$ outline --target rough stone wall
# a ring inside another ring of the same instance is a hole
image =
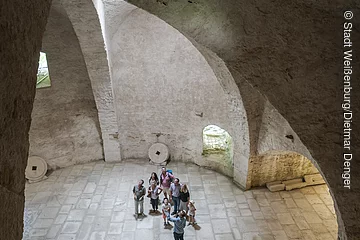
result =
[[[35,99],[32,115],[32,122],[30,130],[30,150],[29,155],[40,156],[46,160],[50,168],[54,169],[95,160],[104,159],[103,155],[101,141],[101,135],[97,112],[90,82],[80,47],[76,36],[71,24],[65,12],[58,7],[58,11],[51,9],[42,44],[42,49],[47,55],[48,64],[51,82],[51,87],[37,89]]]
[[[235,102],[236,110],[230,105],[235,103],[227,94],[209,64],[193,45],[180,33],[156,17],[144,11],[133,7],[125,2],[114,2],[105,5],[106,15],[106,40],[110,63],[118,116],[119,130],[122,158],[147,158],[148,148],[155,142],[162,142],[169,146],[172,160],[191,161],[201,165],[209,165],[201,155],[202,151],[202,132],[204,127],[210,124],[215,124],[228,131],[230,135],[238,136],[234,140],[237,150],[234,160],[242,156],[238,153],[245,152],[246,145],[242,141],[241,134],[246,135],[246,131],[242,131],[241,127],[247,127],[241,102]],[[226,171],[221,164],[212,164],[214,168],[231,176],[230,171]]]
[[[356,239],[360,231],[358,223],[360,204],[357,200],[360,196],[360,185],[355,183],[360,175],[360,168],[356,165],[352,165],[352,183],[351,190],[344,188],[341,174],[343,170],[342,141],[343,126],[341,105],[342,101],[343,31],[343,11],[351,9],[356,17],[360,15],[359,2],[354,0],[336,1],[331,2],[324,0],[314,2],[306,0],[289,1],[279,0],[269,2],[264,0],[257,1],[231,0],[218,1],[214,0],[182,1],[154,1],[130,0],[130,2],[158,16],[182,32],[187,34],[219,55],[226,63],[231,71],[240,73],[239,78],[233,77],[240,88],[245,81],[254,88],[260,91],[289,123],[313,156],[328,184],[335,200],[335,204],[338,214],[339,235],[341,239]],[[359,156],[355,146],[359,146],[359,128],[353,127],[352,136],[353,155]],[[359,94],[352,91],[352,113],[359,113]],[[360,39],[358,28],[353,28],[352,41],[359,43]],[[355,26],[359,26],[359,18],[354,17],[352,21]],[[359,72],[353,74],[352,78],[357,80]],[[352,86],[359,85],[358,81],[352,81]],[[358,62],[358,56],[354,56],[353,63]]]
[[[297,153],[292,152],[276,151],[271,151],[252,158],[253,167],[251,175],[251,185],[252,187],[265,185],[266,183],[281,180],[288,180],[302,177],[307,174],[319,173],[318,172],[317,168],[313,165],[311,161],[305,157]]]
[[[5,239],[18,240],[22,239],[25,177],[24,173],[27,162],[29,145],[28,140],[28,132],[30,127],[32,107],[35,93],[36,76],[38,64],[39,53],[41,46],[42,36],[45,29],[46,21],[51,1],[42,0],[36,1],[22,1],[16,0],[12,1],[0,0],[0,7],[0,123],[0,207],[1,211],[0,218],[0,239]]]

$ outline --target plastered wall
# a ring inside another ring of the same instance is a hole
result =
[[[48,65],[50,74],[51,83],[51,87],[37,89],[34,104],[32,115],[32,122],[30,130],[30,156],[35,155],[43,158],[47,161],[49,168],[53,169],[96,160],[103,159],[103,153],[101,141],[101,135],[96,107],[90,82],[80,47],[77,38],[70,22],[65,12],[61,8],[51,9],[42,44],[42,51],[47,54]]]
[[[148,147],[155,142],[163,142],[169,147],[172,160],[181,161],[191,161],[203,166],[211,166],[202,155],[202,132],[204,127],[210,124],[214,124],[226,130],[232,135],[237,136],[234,140],[237,150],[234,156],[234,162],[239,160],[241,149],[245,148],[241,137],[241,122],[244,118],[244,111],[235,113],[241,117],[234,118],[234,102],[222,86],[218,77],[203,56],[186,37],[158,18],[144,11],[124,2],[105,4],[106,19],[105,23],[106,41],[108,52],[119,126],[119,139],[121,148],[122,158],[148,158]],[[225,172],[222,164],[213,164],[214,168],[232,177],[232,167]],[[241,109],[241,99],[237,107]]]

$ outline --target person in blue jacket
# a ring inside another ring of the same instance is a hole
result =
[[[186,217],[185,219],[186,214],[184,211],[180,211],[176,217],[170,217],[172,216],[168,215],[167,219],[172,222],[174,222],[174,229],[173,233],[174,237],[175,240],[184,240],[184,229],[186,225]]]

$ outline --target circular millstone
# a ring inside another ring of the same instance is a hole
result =
[[[151,160],[152,161],[159,164],[164,162],[165,161],[169,158],[169,151],[168,147],[164,144],[160,143],[154,143],[149,149],[149,157]]]
[[[33,156],[28,158],[28,164],[25,171],[25,175],[28,180],[33,181],[38,181],[42,179],[45,175],[47,171],[47,164],[45,160],[41,158],[36,156]]]

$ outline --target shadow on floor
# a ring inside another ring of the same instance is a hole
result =
[[[164,229],[166,229],[171,230],[173,227],[170,223],[166,225],[165,224]]]
[[[201,227],[199,225],[195,224],[193,224],[192,227],[197,231],[201,229]]]
[[[148,214],[151,216],[159,216],[163,214],[159,211],[151,212],[150,212],[150,210]]]

